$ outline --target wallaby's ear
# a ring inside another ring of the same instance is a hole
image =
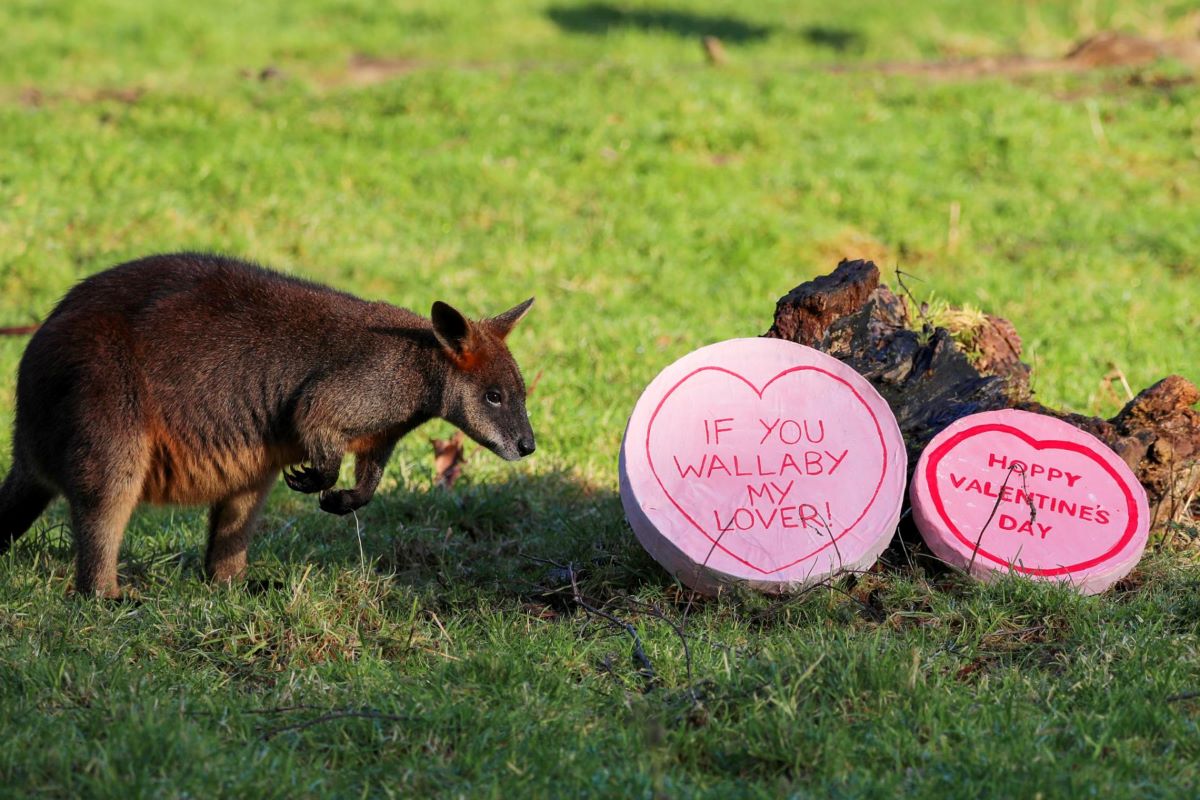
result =
[[[434,334],[438,341],[457,362],[466,359],[471,350],[472,342],[472,333],[471,324],[458,310],[441,301],[435,301],[432,306],[431,313]]]
[[[522,303],[499,315],[488,319],[487,324],[490,330],[500,339],[505,339],[516,325],[528,312],[534,301],[532,297]]]

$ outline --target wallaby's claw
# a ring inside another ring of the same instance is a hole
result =
[[[283,476],[288,487],[295,491],[307,494],[319,492],[329,488],[332,484],[315,468],[308,466],[300,466],[284,471]]]
[[[364,506],[366,502],[360,499],[353,490],[340,490],[331,492],[322,492],[319,501],[319,506],[325,512],[337,515],[346,515]]]

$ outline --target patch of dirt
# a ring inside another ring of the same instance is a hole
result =
[[[68,101],[80,103],[91,103],[113,101],[128,105],[137,104],[146,93],[144,87],[123,87],[92,89],[77,89],[60,92],[46,92],[39,88],[30,86],[20,90],[18,97],[20,104],[28,108],[38,108],[62,101]]]
[[[1178,40],[1159,40],[1111,31],[1105,31],[1086,38],[1076,44],[1061,58],[1037,58],[1017,55],[940,61],[848,66],[843,65],[832,68],[836,72],[873,71],[891,75],[907,75],[951,79],[991,77],[1012,77],[1055,72],[1081,72],[1102,68],[1127,67],[1145,67],[1165,58],[1173,58],[1196,69],[1200,69],[1200,41]]]
[[[1104,68],[1143,68],[1168,58],[1176,60],[1200,73],[1200,40],[1160,39],[1107,31],[1080,40],[1062,58],[1040,58],[1016,55],[919,62],[887,62],[871,64],[835,64],[826,69],[834,73],[873,73],[929,77],[937,79],[970,79],[996,76],[1017,78],[1049,73],[1077,73]],[[407,57],[383,57],[359,53],[350,57],[343,70],[317,77],[320,84],[329,87],[377,85],[418,71],[438,69],[465,71],[486,70],[498,66],[474,62],[442,63]],[[86,103],[113,101],[129,105],[137,104],[147,91],[141,86],[47,91],[35,86],[18,89],[15,99],[25,107],[36,108],[63,101]],[[1146,76],[1136,74],[1122,83],[1123,88],[1171,89],[1196,82],[1197,76]],[[264,83],[285,80],[288,76],[273,64],[257,69],[242,69],[239,74],[244,78]],[[719,39],[710,36],[701,41],[706,58],[713,66],[725,63],[727,55]],[[536,68],[565,69],[572,65],[540,62],[524,62],[504,67],[525,70]]]
[[[1087,38],[1080,42],[1066,54],[1064,61],[1078,68],[1089,69],[1104,67],[1133,66],[1145,66],[1167,55],[1163,45],[1153,40],[1111,32],[1103,32]]]
[[[356,54],[349,59],[344,70],[318,78],[318,82],[327,87],[356,86],[369,86],[387,82],[415,72],[440,70],[450,72],[482,72],[504,70],[523,72],[540,69],[563,71],[579,67],[581,65],[564,62],[533,60],[509,62],[461,61],[442,61],[400,57],[380,57],[361,54]]]
[[[356,54],[349,59],[345,72],[328,82],[334,85],[367,86],[384,82],[420,69],[425,65],[417,59],[405,58],[388,58],[371,56],[363,54]]]

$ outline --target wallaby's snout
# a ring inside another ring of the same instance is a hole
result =
[[[533,302],[532,298],[500,315],[476,322],[469,320],[454,308],[439,301],[432,305],[433,330],[451,364],[451,376],[446,382],[443,417],[457,426],[475,441],[506,460],[513,461],[529,456],[536,450],[535,438],[526,409],[526,388],[520,372],[505,342],[513,327],[525,316]]]
[[[536,449],[535,437],[531,425],[524,407],[523,401],[518,413],[514,414],[517,419],[513,428],[514,433],[508,437],[509,446],[506,453],[497,453],[507,460],[514,461],[522,459],[534,453]]]

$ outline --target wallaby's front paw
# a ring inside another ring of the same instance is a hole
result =
[[[367,501],[360,499],[353,490],[338,490],[340,491],[322,493],[318,503],[322,510],[329,513],[339,515],[346,515],[366,505]]]
[[[286,485],[293,490],[301,493],[310,494],[323,491],[332,487],[336,483],[337,475],[333,476],[332,481],[312,466],[300,466],[284,471],[283,475]]]

